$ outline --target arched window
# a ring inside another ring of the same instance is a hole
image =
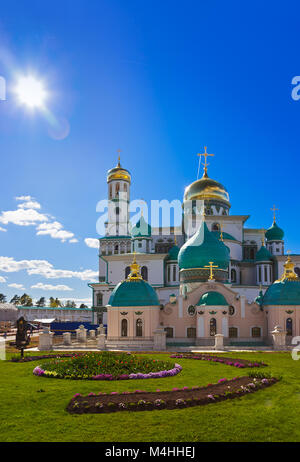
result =
[[[143,335],[143,327],[142,318],[141,320],[140,318],[136,320],[136,337],[142,337]]]
[[[114,253],[117,254],[118,254],[119,248],[118,244],[117,243],[114,247]]]
[[[116,194],[117,196],[120,190],[120,183],[116,183]]]
[[[252,333],[252,337],[258,338],[256,337],[261,337],[261,328],[259,327],[253,327],[251,331]]]
[[[127,192],[127,185],[128,184],[124,183],[124,191]]]
[[[255,252],[253,248],[251,248],[250,251],[250,259],[253,260],[255,259]]]
[[[131,269],[128,265],[125,269],[125,278],[126,280],[128,276],[129,276]]]
[[[148,268],[145,266],[144,265],[141,269],[141,274],[142,278],[146,281],[148,280]]]
[[[176,281],[176,265],[173,265],[173,281]]]
[[[293,320],[291,318],[287,318],[286,323],[286,335],[291,336],[293,335]]]
[[[100,294],[97,294],[97,306],[102,306],[103,302],[103,296],[100,292]]]
[[[235,269],[231,269],[231,282],[236,282],[236,271]]]
[[[173,328],[171,327],[167,327],[164,329],[166,333],[166,337],[169,338],[173,338]]]
[[[212,336],[216,335],[217,331],[217,325],[216,320],[215,318],[211,318],[210,321],[210,336]]]
[[[171,276],[170,275],[171,269],[170,265],[168,265],[167,272],[167,279],[169,283],[170,281]]]
[[[238,329],[235,327],[229,327],[229,337],[232,338],[237,338],[238,336]]]
[[[261,265],[260,267],[259,265],[258,274],[258,280],[259,278],[258,282],[262,282]]]
[[[121,336],[123,337],[127,337],[128,335],[128,321],[126,319],[122,319],[121,324]]]
[[[115,209],[115,214],[118,215],[119,215],[120,211],[120,209],[121,208],[117,207]]]
[[[194,327],[190,327],[188,328],[187,329],[187,338],[195,338],[196,336],[196,328]]]
[[[212,231],[220,231],[220,227],[219,223],[214,223],[212,226]]]

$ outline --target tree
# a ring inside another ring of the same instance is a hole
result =
[[[84,304],[81,304],[80,307],[81,309],[88,308],[88,306]]]
[[[0,303],[6,303],[6,296],[4,294],[0,293]]]
[[[20,300],[20,296],[16,295],[14,295],[14,297],[10,300],[10,304],[11,303],[15,305],[19,305],[21,304]]]
[[[23,306],[33,306],[33,302],[31,297],[27,294],[25,293],[21,296],[20,300],[20,304]]]
[[[45,305],[45,297],[41,297],[38,301],[37,299],[36,306],[40,307],[44,307]]]
[[[65,303],[65,307],[72,308],[76,308],[76,304],[75,302],[71,300],[67,300]]]
[[[50,307],[54,308],[59,307],[63,306],[62,305],[62,304],[58,298],[54,299],[53,297],[50,297]]]

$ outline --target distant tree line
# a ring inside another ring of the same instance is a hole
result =
[[[25,293],[21,296],[16,295],[8,302],[17,305],[29,307],[31,306],[46,307],[46,298],[42,297],[33,304],[33,299],[27,294]],[[77,308],[76,302],[72,300],[68,300],[65,302],[60,301],[58,298],[50,297],[48,306],[53,308],[60,307],[73,308]],[[7,303],[7,298],[4,294],[0,293],[0,303]],[[78,308],[87,308],[87,305],[82,303]]]

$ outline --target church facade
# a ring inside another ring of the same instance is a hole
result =
[[[93,291],[94,322],[103,320],[103,313],[107,312],[107,342],[118,347],[133,344],[151,348],[154,343],[154,331],[165,330],[168,345],[213,345],[215,334],[222,334],[226,345],[263,345],[271,342],[270,332],[278,325],[287,333],[287,341],[300,333],[300,255],[285,255],[284,232],[276,223],[275,210],[272,224],[268,230],[247,228],[246,223],[250,215],[231,215],[229,193],[223,185],[207,175],[207,155],[206,150],[203,176],[185,188],[183,200],[183,220],[181,226],[166,228],[152,228],[142,214],[135,226],[130,227],[129,212],[131,173],[119,164],[107,172],[108,198],[108,216],[105,235],[99,239],[99,282],[89,284]]]

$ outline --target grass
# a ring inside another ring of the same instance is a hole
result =
[[[224,377],[229,379],[238,376],[246,375],[250,369],[239,369],[217,363],[181,359],[175,360],[184,367],[178,376],[159,379],[117,381],[80,381],[61,379],[50,379],[33,376],[32,369],[43,361],[18,364],[0,360],[0,442],[20,441],[43,442],[55,441],[74,442],[130,442],[137,441],[160,442],[236,441],[291,442],[300,442],[300,361],[293,361],[290,353],[235,353],[224,356],[266,362],[269,366],[263,370],[283,379],[269,388],[233,400],[185,409],[136,412],[124,411],[120,413],[93,415],[69,415],[65,409],[71,397],[78,392],[86,395],[90,392],[133,391],[137,389],[150,390],[166,390],[176,387],[203,385],[215,382]],[[150,356],[161,360],[170,358],[168,354]]]

